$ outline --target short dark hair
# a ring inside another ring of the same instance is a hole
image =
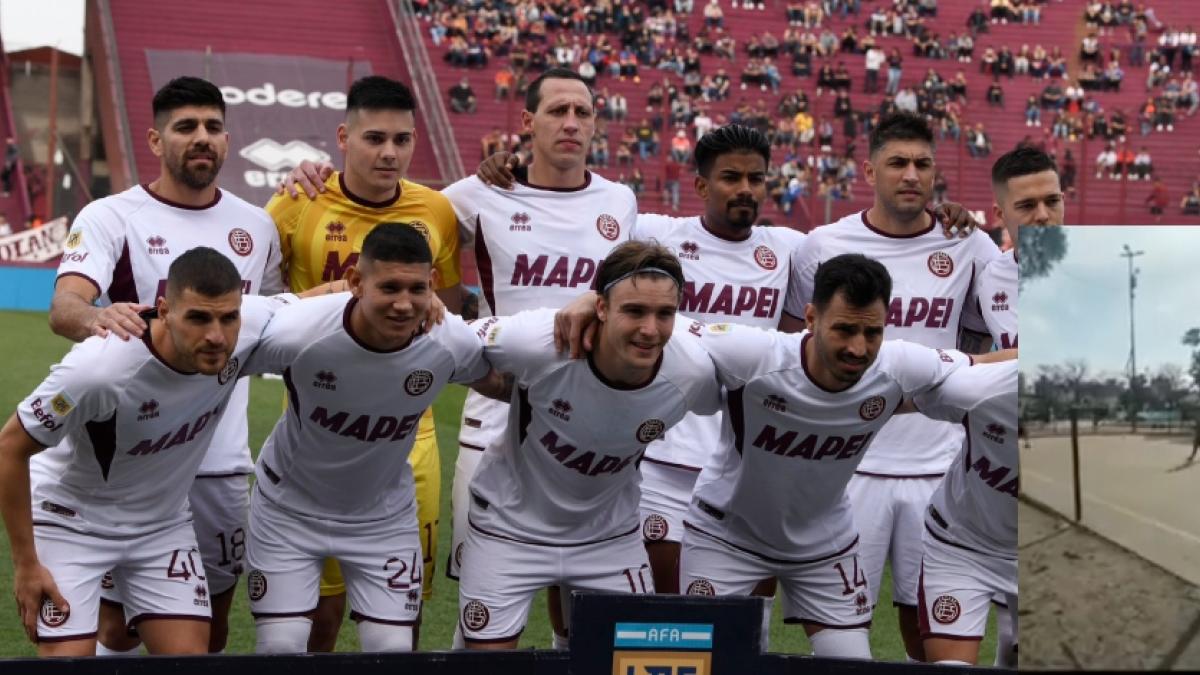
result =
[[[655,269],[665,272],[674,281],[681,294],[684,283],[684,275],[678,259],[670,250],[654,241],[644,241],[630,240],[615,247],[601,263],[596,278],[596,290],[607,298],[609,286],[624,278],[641,276],[658,275],[658,271],[641,274],[639,270]]]
[[[156,128],[162,128],[171,112],[185,106],[213,107],[219,109],[223,118],[226,111],[224,98],[219,89],[207,80],[190,76],[181,76],[171,80],[157,91],[152,100],[152,111]]]
[[[1020,146],[997,159],[992,168],[991,179],[993,187],[997,189],[1005,186],[1010,179],[1021,176],[1051,171],[1058,173],[1054,160],[1046,153],[1031,146]]]
[[[185,290],[191,289],[200,295],[210,298],[218,297],[242,289],[242,278],[236,267],[228,257],[209,247],[197,247],[184,252],[169,265],[166,292],[168,297],[177,297]]]
[[[525,109],[531,113],[535,113],[540,105],[541,97],[540,89],[544,81],[550,79],[569,79],[583,82],[591,96],[592,90],[583,77],[573,70],[561,67],[554,67],[545,71],[530,83],[526,91],[525,102]]]
[[[377,225],[368,233],[363,242],[360,258],[373,261],[416,264],[424,263],[432,264],[432,253],[426,237],[413,225],[396,222],[385,222]]]
[[[887,268],[878,261],[860,254],[841,254],[819,264],[815,275],[812,302],[819,309],[824,309],[839,291],[843,293],[847,302],[854,307],[864,307],[870,305],[877,299],[881,300],[886,307],[891,301],[892,281]]]
[[[416,100],[410,88],[402,82],[378,75],[372,75],[360,78],[352,83],[348,92],[346,108],[347,113],[357,110],[385,110],[416,111]]]
[[[872,131],[869,142],[869,153],[872,157],[886,144],[891,141],[922,141],[934,147],[934,138],[932,130],[924,117],[907,111],[901,111],[884,117]]]
[[[711,171],[713,165],[718,157],[733,152],[749,152],[756,153],[763,157],[765,163],[770,164],[770,143],[766,136],[754,128],[737,124],[728,124],[705,133],[697,142],[694,151],[694,159],[698,173],[706,178]]]

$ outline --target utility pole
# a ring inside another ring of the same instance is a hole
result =
[[[1126,243],[1120,256],[1127,259],[1129,272],[1130,346],[1129,361],[1130,367],[1131,415],[1132,432],[1137,432],[1137,417],[1140,405],[1140,397],[1138,389],[1136,359],[1134,305],[1137,276],[1141,270],[1133,267],[1133,257],[1144,255],[1144,251],[1133,251]]]

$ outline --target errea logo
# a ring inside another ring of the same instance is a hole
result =
[[[991,307],[992,311],[1006,311],[1010,309],[1008,302],[1008,297],[1006,292],[1002,291],[999,291],[992,296],[992,303]]]

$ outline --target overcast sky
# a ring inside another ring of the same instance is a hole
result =
[[[81,56],[83,45],[84,0],[0,0],[0,25],[5,51],[11,52],[41,46],[56,46],[61,50]]]
[[[1134,267],[1139,270],[1135,301],[1137,361],[1139,372],[1156,372],[1163,364],[1174,363],[1186,369],[1190,360],[1190,350],[1179,341],[1188,329],[1200,326],[1200,227],[1172,226],[1082,227],[1067,227],[1068,252],[1048,277],[1028,282],[1022,290],[1020,302],[1021,371],[1035,375],[1039,364],[1061,364],[1068,359],[1086,359],[1091,375],[1119,375],[1126,372],[1130,345],[1128,261],[1121,255],[1124,244],[1145,254],[1134,258]]]

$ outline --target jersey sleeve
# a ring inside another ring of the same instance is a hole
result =
[[[303,195],[293,198],[286,194],[282,195],[277,194],[271,198],[265,209],[273,221],[278,234],[280,255],[277,262],[282,286],[288,277],[287,270],[287,265],[291,258],[293,250],[292,238],[309,200]],[[264,277],[264,290],[266,285]]]
[[[119,338],[111,336],[106,338],[92,337],[74,346],[58,365],[53,366],[49,375],[33,392],[18,404],[17,415],[20,422],[31,438],[44,447],[56,446],[69,434],[89,422],[109,419],[115,412],[120,384],[111,377],[112,373],[100,364],[111,362],[114,356],[105,353],[116,347]]]
[[[272,296],[244,296],[242,308],[242,327],[238,340],[253,344],[253,349],[241,371],[241,376],[268,373],[280,374],[291,365],[302,350],[312,339],[311,331],[307,329],[304,301],[292,294],[285,293]]]
[[[687,393],[687,406],[689,411],[698,415],[711,415],[721,410],[721,388],[715,366],[707,351],[698,343],[704,338],[690,333],[689,334],[673,336],[671,340],[682,340],[685,344],[685,353],[688,357],[689,367],[688,375],[690,379]]]
[[[676,221],[683,219],[660,214],[637,214],[636,222],[630,238],[641,241],[648,241],[655,240],[661,243]]]
[[[484,188],[477,178],[471,176],[455,182],[442,190],[442,194],[450,201],[458,227],[459,235],[458,239],[460,247],[469,244],[474,240],[478,214],[478,205],[481,201],[478,191]]]
[[[948,349],[934,349],[911,342],[896,340],[885,342],[881,349],[888,349],[898,383],[906,396],[912,396],[926,391],[941,384],[951,374],[960,368],[969,367],[972,362],[971,357],[960,351]]]
[[[438,289],[450,288],[460,284],[462,280],[459,237],[457,218],[450,201],[441,195],[437,195],[435,208],[436,216],[431,227],[435,229],[440,245],[434,255],[433,266],[437,271],[439,279]]]
[[[819,263],[819,248],[814,236],[808,236],[792,250],[790,258],[790,268],[789,282],[784,304],[784,312],[794,317],[804,319],[806,306],[811,301],[816,270]]]
[[[457,315],[447,314],[442,328],[443,342],[451,352],[455,366],[450,381],[461,384],[469,384],[487,375],[491,367],[490,363],[485,359],[483,346],[477,337],[476,332]]]
[[[754,327],[728,323],[715,323],[703,327],[701,343],[710,356],[720,383],[729,389],[739,389],[756,376],[768,371],[771,355],[776,351],[781,334]]]
[[[976,229],[964,245],[969,246],[974,267],[974,277],[962,310],[962,326],[967,329],[978,333],[989,334],[989,329],[983,316],[979,301],[979,291],[986,267],[1002,257],[1000,250],[989,237],[980,231]]]
[[[272,296],[282,293],[288,289],[283,277],[283,260],[281,248],[281,242],[278,230],[273,228],[271,234],[270,249],[263,274],[259,294],[266,296]]]
[[[83,277],[94,284],[99,295],[106,294],[112,282],[114,270],[126,244],[124,221],[113,210],[106,200],[91,203],[80,211],[73,223],[64,246],[64,251],[56,277],[72,275]]]
[[[554,309],[537,309],[524,311],[511,316],[485,322],[484,348],[486,358],[496,370],[514,375],[519,382],[528,383],[539,378],[542,374],[564,361],[568,356],[556,354],[553,339]]]

